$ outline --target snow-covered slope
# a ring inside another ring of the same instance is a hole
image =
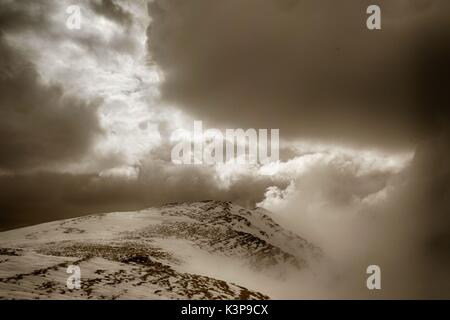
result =
[[[279,279],[290,270],[307,268],[321,256],[321,251],[305,240],[282,228],[269,217],[270,213],[261,209],[248,210],[228,202],[206,201],[191,203],[169,204],[159,208],[152,208],[136,212],[125,212],[93,215],[72,219],[58,221],[0,233],[0,298],[98,299],[132,298],[159,299],[261,299],[270,298],[268,290],[255,279]],[[81,289],[68,289],[66,285],[67,276],[66,270],[69,265],[78,265],[81,270]]]

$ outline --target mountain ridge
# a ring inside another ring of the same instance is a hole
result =
[[[242,269],[273,278],[282,277],[288,270],[309,268],[311,262],[319,260],[322,254],[321,250],[306,240],[279,226],[264,209],[246,209],[230,202],[207,200],[198,202],[170,203],[157,208],[150,208],[139,211],[104,213],[57,221],[0,233],[0,299],[18,298],[129,299],[133,298],[154,299],[269,299],[269,294],[242,285],[236,275]],[[72,264],[80,266],[82,274],[82,285],[80,290],[69,290],[65,285],[68,276],[65,269]]]

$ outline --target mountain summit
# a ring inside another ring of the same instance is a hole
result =
[[[0,297],[5,299],[16,298],[45,299],[51,298],[72,299],[265,299],[272,298],[255,279],[280,279],[288,270],[308,268],[321,257],[321,250],[302,238],[284,229],[270,218],[271,213],[262,209],[249,210],[229,202],[215,201],[204,201],[191,203],[176,203],[134,212],[120,212],[92,215],[47,223],[0,233]],[[69,265],[79,266],[81,273],[81,289],[71,289],[66,286],[67,278],[71,275],[66,272]]]

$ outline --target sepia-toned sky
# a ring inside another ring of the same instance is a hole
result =
[[[412,262],[420,261],[424,267],[409,276],[423,275],[432,267],[439,278],[414,286],[414,294],[433,296],[440,290],[450,295],[450,288],[437,288],[448,276],[450,240],[449,146],[450,4],[447,0],[342,1],[324,0],[197,0],[131,1],[97,0],[88,1],[66,0],[2,0],[0,9],[0,230],[98,212],[135,210],[168,202],[213,199],[230,200],[247,207],[262,206],[279,215],[280,221],[327,247],[345,255],[346,247],[358,237],[373,233],[369,243],[378,250],[398,244],[403,253],[415,247]],[[201,120],[208,128],[280,128],[280,161],[274,175],[265,175],[267,167],[256,165],[175,165],[170,161],[171,133],[180,128],[191,130],[194,120]],[[382,12],[382,30],[366,29],[366,9],[371,3],[380,5]],[[75,4],[81,6],[82,22],[80,31],[66,28],[67,6]],[[396,276],[405,266],[389,259]],[[372,224],[359,222],[360,216],[380,219]],[[341,237],[356,228],[357,232],[347,239]],[[401,290],[407,288],[409,277],[403,280]],[[388,256],[397,256],[398,252],[390,250]],[[385,229],[387,234],[374,234]]]

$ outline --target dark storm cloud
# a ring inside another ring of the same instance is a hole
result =
[[[102,0],[98,1],[92,1],[91,6],[95,13],[96,13],[125,26],[129,26],[132,24],[133,20],[132,14],[128,12],[119,5],[116,1],[112,0]]]
[[[47,19],[41,20],[43,7],[31,5],[30,10],[21,10],[22,1],[9,6],[1,5],[0,10],[2,18],[8,18],[0,20],[0,144],[1,148],[0,169],[8,171],[32,170],[41,167],[47,167],[65,162],[74,162],[80,159],[89,150],[94,139],[100,130],[96,114],[97,108],[97,103],[84,101],[76,97],[67,96],[61,87],[57,85],[43,83],[33,63],[27,60],[23,53],[9,44],[6,37],[9,33],[35,28],[39,26],[45,30]]]
[[[93,54],[100,59],[109,59],[117,54],[133,54],[137,47],[135,35],[131,33],[131,28],[133,21],[133,17],[132,13],[125,10],[117,3],[113,1],[77,1],[65,3],[48,0],[41,0],[33,2],[24,0],[0,3],[0,21],[1,29],[9,34],[20,37],[23,34],[32,35],[34,41],[38,42],[47,41],[46,45],[59,45],[69,42],[84,50],[89,55]],[[74,32],[65,27],[66,8],[70,5],[78,5],[81,7],[82,27],[83,21],[88,24],[92,14],[102,16],[123,28],[114,31],[110,37],[106,36],[100,32],[95,33],[88,29],[80,30],[80,32]],[[59,15],[63,18],[52,20],[52,17]]]
[[[423,29],[415,47],[414,60],[411,71],[414,75],[412,109],[421,120],[418,124],[415,154],[411,164],[387,184],[385,199],[374,206],[359,208],[358,218],[353,220],[344,220],[352,208],[345,208],[343,217],[333,220],[340,207],[334,196],[339,195],[338,199],[356,199],[359,191],[364,189],[364,185],[351,185],[349,177],[340,178],[321,168],[319,172],[309,171],[312,177],[308,178],[301,177],[292,192],[295,196],[293,200],[286,201],[292,217],[289,225],[298,224],[303,229],[298,233],[303,234],[309,230],[323,232],[318,241],[328,241],[331,245],[333,254],[342,254],[336,246],[343,239],[347,241],[341,250],[354,256],[347,276],[339,275],[348,281],[340,293],[347,292],[348,296],[358,295],[363,279],[358,279],[355,285],[351,285],[356,273],[375,261],[382,266],[384,286],[381,293],[381,297],[450,298],[450,152],[448,147],[450,143],[450,99],[448,94],[450,86],[450,36],[448,25],[437,23]],[[315,216],[320,217],[309,227],[307,221],[298,217],[310,207],[316,208],[317,196],[319,195],[319,209]],[[325,214],[328,206],[333,218],[327,219]],[[369,179],[375,185],[367,185],[371,188],[376,185],[377,179]],[[340,174],[346,166],[336,168]],[[361,296],[368,294],[364,287]],[[351,243],[358,243],[357,247]]]
[[[23,31],[29,29],[46,29],[49,27],[48,20],[48,15],[54,12],[51,6],[48,5],[48,1],[45,0],[38,3],[31,3],[26,0],[18,0],[16,1],[6,1],[0,4],[0,25],[3,31],[5,30],[12,31]],[[23,9],[28,7],[28,10]]]
[[[423,289],[433,293],[432,297],[450,296],[450,233],[450,125],[450,98],[448,93],[450,88],[450,32],[447,24],[431,26],[427,40],[420,43],[416,70],[418,74],[418,79],[416,91],[416,102],[421,108],[421,115],[424,119],[421,130],[426,133],[425,137],[418,145],[414,161],[411,168],[410,197],[424,229],[425,243],[421,249],[425,262],[426,273],[435,275],[430,278],[426,276],[423,280]]]
[[[81,158],[89,148],[93,139],[100,131],[96,115],[96,105],[92,103],[87,103],[77,98],[65,96],[63,90],[55,85],[48,86],[41,83],[38,75],[32,64],[25,61],[21,56],[6,45],[4,40],[0,37],[0,68],[2,72],[0,79],[0,144],[1,148],[0,169],[11,170],[31,169],[66,161],[72,162]]]
[[[257,1],[214,1],[202,0],[193,2],[172,0],[166,1],[155,0],[148,7],[153,21],[148,29],[148,43],[150,54],[166,75],[162,91],[164,100],[176,104],[199,119],[209,120],[230,127],[280,128],[282,137],[325,139],[351,143],[367,144],[385,147],[394,146],[410,146],[418,137],[423,120],[420,107],[414,106],[412,92],[415,79],[411,69],[414,60],[416,41],[426,40],[426,35],[420,33],[420,27],[441,18],[432,16],[448,9],[448,2],[423,0],[406,2],[378,1]],[[369,31],[366,27],[366,8],[371,4],[379,4],[382,9],[382,31]]]

